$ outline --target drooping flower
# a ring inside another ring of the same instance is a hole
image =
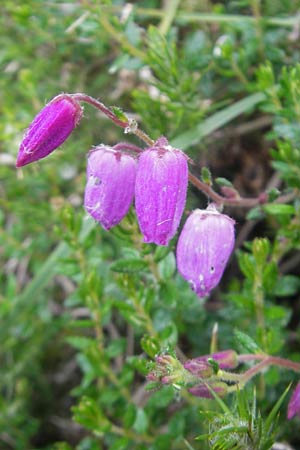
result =
[[[133,200],[136,174],[136,160],[128,154],[104,145],[100,145],[91,151],[88,156],[87,167],[87,183],[85,188],[84,205],[87,212],[107,230],[118,224],[124,217],[127,213]]]
[[[205,297],[219,283],[234,246],[235,237],[234,226],[235,222],[229,216],[219,213],[213,205],[204,210],[197,209],[190,215],[185,224],[179,238],[177,246],[177,264],[178,270],[181,274],[190,284],[199,297]]]
[[[173,148],[169,145],[166,138],[162,137],[155,142],[154,146],[145,150],[140,156],[138,164],[135,192],[135,204],[137,216],[141,232],[144,236],[144,243],[150,243],[152,242],[158,245],[167,245],[177,231],[185,205],[188,181],[188,173],[187,158],[181,150]]]
[[[293,393],[288,405],[288,411],[287,416],[288,420],[290,420],[296,415],[298,415],[300,418],[300,383],[299,381]]]
[[[68,137],[77,125],[82,117],[82,108],[78,102],[68,94],[61,94],[52,99],[38,114],[29,126],[22,140],[17,158],[16,167],[20,167],[46,157],[48,155],[63,143]]]

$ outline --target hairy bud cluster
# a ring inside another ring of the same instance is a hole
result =
[[[185,387],[194,396],[205,398],[214,398],[213,392],[219,396],[225,396],[229,391],[229,386],[224,380],[226,376],[224,371],[218,369],[232,369],[238,367],[238,354],[233,350],[229,349],[224,351],[214,353],[210,355],[206,355],[191,359],[182,364],[179,360],[167,354],[155,357],[155,367],[147,376],[148,380],[159,382],[162,384],[171,384],[180,387]],[[217,370],[215,364],[217,365]]]
[[[84,208],[106,231],[117,225],[126,215],[134,199],[136,213],[140,229],[145,243],[154,243],[165,247],[175,235],[179,226],[185,205],[188,185],[188,168],[186,155],[180,150],[170,146],[166,138],[161,137],[150,147],[133,156],[129,149],[122,149],[120,143],[113,147],[101,145],[90,151],[87,161],[87,180],[84,199]],[[199,297],[206,296],[219,282],[234,246],[234,220],[218,212],[212,205],[205,210],[195,210],[186,221],[178,241],[177,250],[177,265],[179,271]],[[48,155],[65,141],[78,124],[82,116],[82,109],[78,100],[73,95],[61,94],[56,97],[43,108],[30,125],[22,141],[15,166],[20,167],[41,159]]]

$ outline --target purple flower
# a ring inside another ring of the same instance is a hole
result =
[[[177,246],[177,266],[180,273],[190,284],[199,297],[205,297],[218,284],[223,274],[226,265],[233,249],[235,239],[234,226],[235,222],[229,216],[219,213],[213,205],[204,210],[197,209],[190,215],[185,224],[179,238]]]
[[[153,147],[146,149],[141,155],[139,159],[137,173],[135,193],[135,204],[137,216],[140,228],[144,236],[144,243],[150,243],[152,242],[158,245],[167,245],[177,231],[185,205],[188,180],[188,173],[187,158],[181,150],[175,149],[170,146],[166,138],[162,137],[156,141]]]
[[[287,416],[288,420],[290,420],[296,415],[298,415],[300,418],[300,383],[299,381],[293,393],[288,405],[288,411]]]
[[[62,144],[68,137],[77,125],[82,117],[82,109],[79,103],[70,96],[66,94],[61,94],[52,99],[38,114],[28,128],[21,143],[16,163],[16,167],[20,167],[41,159],[45,157]]]
[[[193,395],[197,397],[205,398],[209,399],[213,399],[214,397],[211,392],[212,389],[219,397],[223,397],[226,395],[228,388],[227,384],[223,382],[215,382],[213,383],[201,384],[188,389],[189,392]],[[208,388],[208,384],[209,385],[211,389]]]
[[[134,196],[134,189],[136,173],[136,160],[131,156],[108,146],[101,145],[92,150],[88,155],[87,172],[87,182],[85,190],[84,205],[87,212],[107,230],[118,224],[128,212]]]
[[[217,362],[220,369],[235,369],[238,365],[238,360],[237,353],[233,350],[229,350],[213,353],[210,355],[205,355],[195,358],[188,360],[184,363],[184,368],[189,371],[193,374],[203,377],[203,371],[207,365],[211,368],[208,362],[210,358]]]
[[[198,358],[194,358],[196,359],[187,360],[183,365],[184,368],[192,374],[202,379],[203,378],[207,378],[213,375],[213,369],[212,367],[208,362],[203,359]]]

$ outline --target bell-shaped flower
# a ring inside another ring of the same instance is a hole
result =
[[[291,420],[294,416],[298,415],[300,418],[300,382],[299,382],[296,387],[289,402],[288,407],[288,412],[287,416],[288,420]]]
[[[229,216],[219,213],[213,205],[204,210],[196,209],[188,218],[179,237],[177,248],[177,264],[178,270],[181,274],[190,284],[199,297],[203,297],[209,294],[212,289],[219,283],[234,246],[235,239],[234,222]]]
[[[87,166],[87,183],[85,188],[84,205],[86,210],[95,220],[101,224],[104,229],[108,230],[119,223],[127,213],[133,200],[136,174],[136,160],[130,155],[114,149],[108,146],[102,145],[92,150],[88,155]]]
[[[167,245],[170,240],[175,234],[179,225],[185,205],[188,181],[188,173],[187,158],[181,150],[173,148],[169,145],[166,138],[162,137],[156,141],[153,147],[147,149],[140,155],[138,165],[135,192],[135,204],[136,212],[141,232],[144,236],[144,243],[154,243],[158,245]]]
[[[52,99],[38,114],[28,128],[21,143],[16,163],[16,167],[20,167],[41,159],[47,156],[64,142],[78,124],[82,116],[82,108],[79,103],[68,94],[61,94]]]

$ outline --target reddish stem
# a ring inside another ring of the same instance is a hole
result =
[[[197,178],[193,174],[189,173],[189,180],[194,186],[205,194],[218,205],[222,205],[222,204],[249,208],[269,202],[268,201],[268,195],[264,193],[260,194],[257,198],[244,198],[239,196],[238,193],[233,197],[225,197],[217,193],[208,185]],[[105,115],[117,125],[125,129],[125,133],[129,132],[134,134],[142,140],[149,146],[153,146],[154,142],[148,135],[138,128],[134,122],[128,119],[127,121],[120,120],[111,110],[102,103],[90,96],[82,93],[78,93],[74,94],[68,94],[77,100],[88,103],[105,114]],[[281,196],[276,199],[276,203],[286,203],[294,198],[294,191],[293,193]],[[189,163],[194,164],[190,158]],[[133,152],[138,150],[132,148]]]
[[[128,143],[124,142],[122,142],[113,146],[114,149],[117,150],[125,150],[132,151],[138,153],[140,153],[144,150],[139,147],[138,147],[133,144]]]
[[[223,205],[221,204],[251,208],[268,202],[268,195],[264,193],[255,198],[245,198],[238,196],[232,198],[228,198],[221,195],[216,192],[207,184],[200,180],[195,176],[189,172],[189,180],[196,188],[200,190],[208,196],[212,200],[218,205]],[[286,203],[290,201],[294,198],[295,194],[294,192],[278,197],[275,201],[275,203]]]
[[[270,356],[262,354],[246,354],[242,355],[238,355],[238,361],[243,362],[254,360],[260,360],[260,362],[245,372],[242,376],[243,383],[248,381],[266,367],[273,365],[281,367],[292,370],[296,372],[300,372],[300,363],[295,362],[290,360],[279,357],[274,356]]]
[[[90,96],[82,93],[78,93],[74,94],[70,94],[74,99],[88,103],[105,114],[108,118],[114,122],[114,123],[123,128],[127,128],[129,125],[129,121],[123,121],[118,118],[113,112],[102,103]]]

